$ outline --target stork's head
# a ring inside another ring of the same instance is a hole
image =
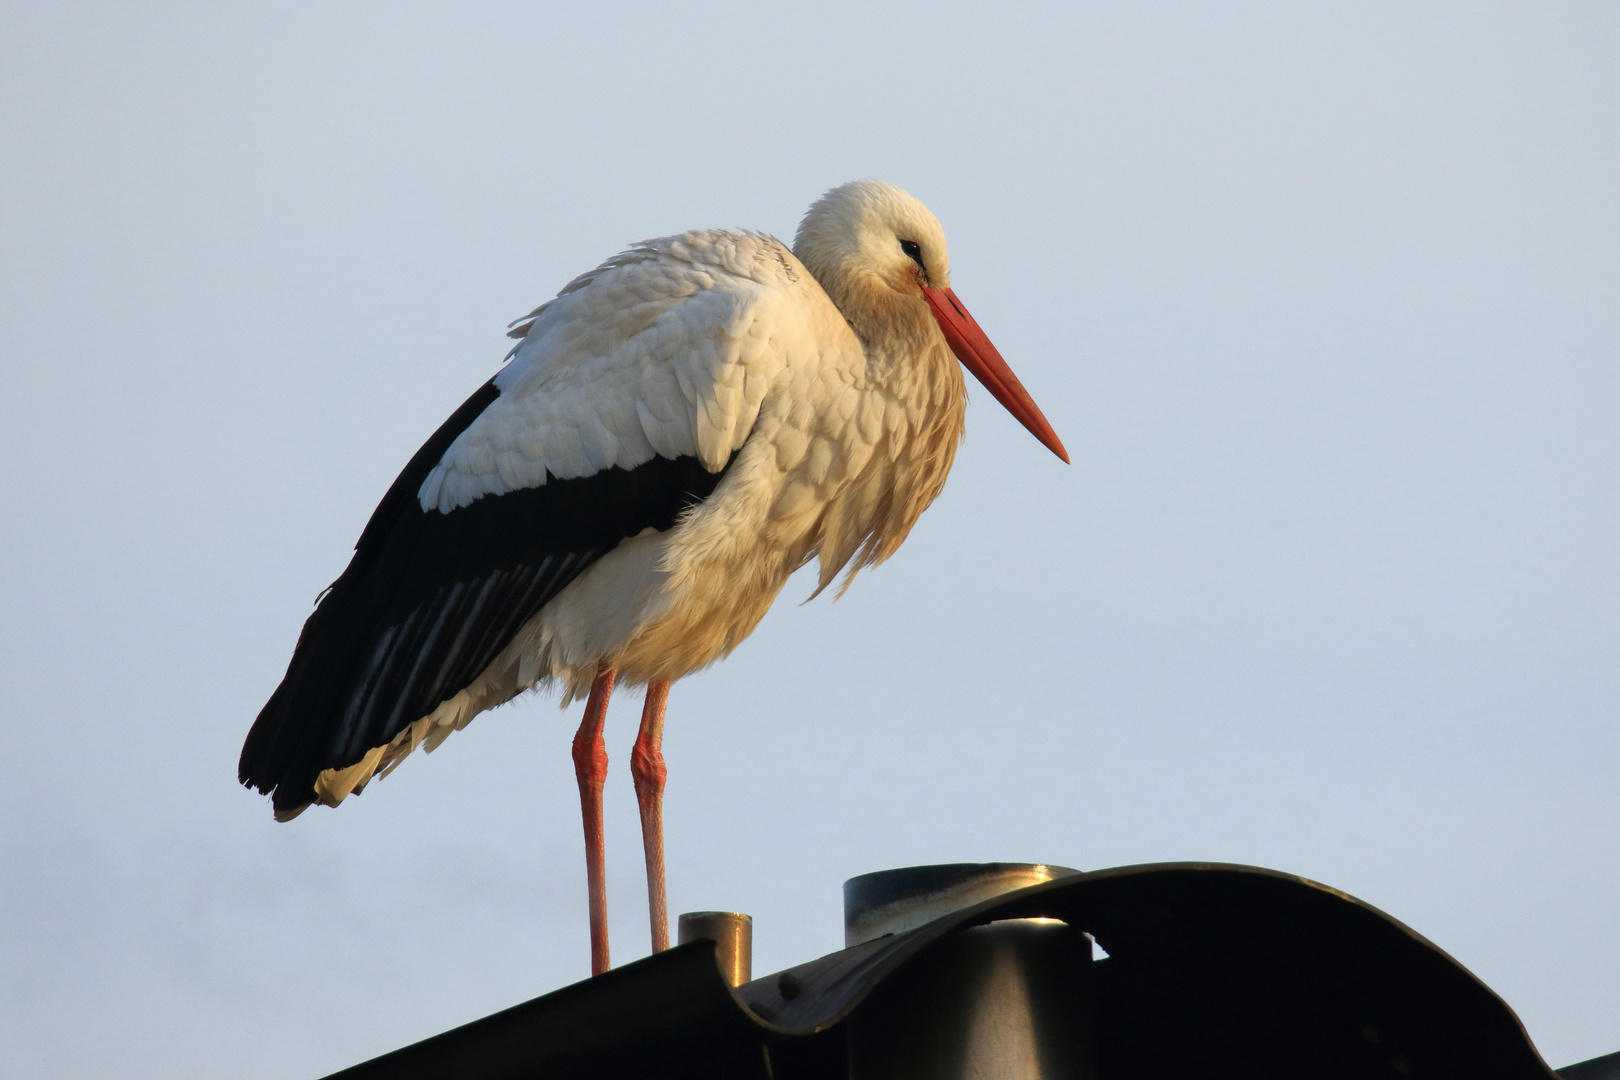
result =
[[[950,264],[943,230],[936,218],[921,202],[897,186],[866,178],[831,189],[813,204],[798,227],[793,252],[818,281],[863,340],[869,342],[887,328],[899,330],[926,323],[930,314],[953,353],[1026,428],[1066,463],[1069,459],[1065,449],[1034,401],[950,287]]]
[[[949,288],[949,259],[943,230],[936,218],[921,202],[897,186],[865,178],[832,189],[813,204],[798,227],[793,252],[841,304],[844,297],[832,293],[878,288],[921,299],[925,288]],[[856,303],[869,304],[872,299],[862,296]]]

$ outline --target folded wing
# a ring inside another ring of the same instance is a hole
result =
[[[584,276],[531,316],[509,365],[465,402],[413,457],[372,514],[349,565],[307,620],[284,679],[256,719],[238,764],[241,783],[271,794],[278,816],[288,816],[315,800],[315,781],[323,771],[350,768],[475,680],[525,624],[577,576],[629,536],[672,528],[685,508],[708,497],[751,430],[768,388],[785,366],[781,350],[756,326],[761,308],[770,308],[770,285],[691,259],[691,244],[676,238],[638,247]]]

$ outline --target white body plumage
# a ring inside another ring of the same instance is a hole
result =
[[[584,693],[603,664],[631,683],[680,678],[725,656],[754,629],[795,569],[819,556],[821,589],[847,566],[850,574],[890,556],[943,486],[963,430],[965,386],[951,347],[919,289],[889,279],[921,272],[926,283],[944,290],[949,274],[942,229],[921,203],[889,185],[861,181],[828,194],[828,222],[808,216],[793,251],[769,235],[701,230],[640,244],[577,279],[527,319],[526,332],[494,383],[500,395],[459,435],[420,485],[419,505],[426,514],[451,514],[479,499],[664,458],[695,456],[710,473],[726,472],[710,496],[683,511],[672,528],[627,538],[544,604],[472,682],[348,766],[323,770],[315,784],[316,801],[333,805],[421,745],[431,749],[478,714],[533,687],[556,684],[565,703]],[[915,238],[928,260],[856,258],[873,231]]]

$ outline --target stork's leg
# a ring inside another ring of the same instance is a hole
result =
[[[607,971],[610,965],[605,884],[605,854],[603,824],[603,792],[608,766],[603,730],[606,711],[617,671],[603,664],[599,668],[589,694],[583,720],[573,741],[572,753],[581,799],[586,851],[591,950],[591,972],[593,976]]]
[[[659,678],[648,683],[640,730],[632,753],[632,770],[640,811],[646,862],[653,952],[669,949],[669,939],[662,826],[662,798],[667,772],[661,750],[661,742],[669,685],[668,678]]]

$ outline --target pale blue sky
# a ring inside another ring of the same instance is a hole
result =
[[[834,604],[796,581],[756,635],[724,665],[675,687],[667,735],[671,907],[752,912],[760,973],[839,947],[839,883],[857,872],[938,860],[1046,860],[1086,868],[1182,858],[1249,862],[1312,876],[1375,903],[1446,948],[1507,998],[1554,1065],[1620,1049],[1620,301],[1620,9],[1609,3],[1290,3],[1049,5],[9,4],[0,9],[0,687],[0,1072],[9,1077],[315,1077],[585,976],[584,874],[568,743],[578,715],[536,698],[496,712],[343,806],[282,825],[233,779],[237,752],[318,591],[337,574],[375,500],[427,433],[501,362],[504,324],[628,241],[699,226],[745,226],[785,235],[826,187],[867,174],[905,185],[944,221],[958,290],[1045,409],[1076,461],[1064,468],[981,393],[950,485],[899,555]],[[628,762],[638,702],[624,695],[610,717],[609,852],[615,958],[645,954],[644,897]]]

